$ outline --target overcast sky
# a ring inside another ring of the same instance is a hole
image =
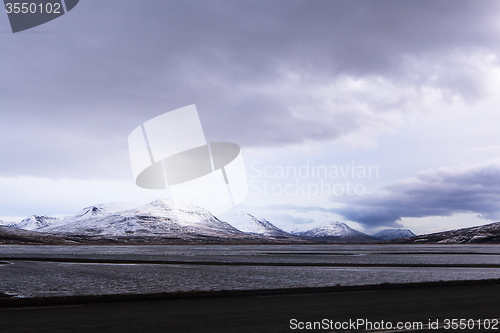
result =
[[[178,1],[82,0],[71,12],[49,23],[12,35],[6,13],[0,16],[0,157],[0,216],[9,217],[36,214],[71,214],[90,204],[121,201],[144,203],[167,195],[162,192],[135,187],[128,154],[127,138],[131,131],[143,122],[165,112],[195,103],[208,141],[232,141],[242,147],[249,177],[250,193],[241,207],[290,231],[337,219],[368,233],[384,227],[408,227],[419,233],[490,223],[500,219],[500,130],[500,60],[500,1],[419,0],[363,1]],[[329,172],[312,175],[316,167]]]

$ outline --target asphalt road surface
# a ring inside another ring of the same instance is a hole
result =
[[[487,283],[456,283],[428,284],[379,288],[341,288],[329,291],[324,289],[295,291],[288,293],[267,293],[248,295],[214,294],[202,297],[170,298],[153,300],[89,301],[72,300],[53,303],[22,301],[18,303],[0,302],[0,332],[48,332],[52,333],[65,332],[163,332],[253,333],[264,332],[362,332],[367,326],[346,327],[346,323],[361,320],[371,321],[373,329],[386,327],[376,332],[409,332],[413,330],[394,330],[398,322],[408,325],[420,322],[426,327],[430,320],[434,323],[437,318],[440,329],[418,331],[477,332],[500,332],[500,323],[495,325],[495,320],[478,322],[479,319],[492,319],[500,317],[500,281],[491,281]],[[476,329],[452,329],[452,319],[466,319],[470,328],[473,324]],[[312,330],[304,329],[320,321],[324,329]],[[335,323],[344,325],[345,329],[335,329]],[[380,326],[382,320],[386,326],[390,322],[393,327]],[[489,325],[489,330],[482,326],[478,329],[478,324]],[[450,319],[448,326],[445,320]]]

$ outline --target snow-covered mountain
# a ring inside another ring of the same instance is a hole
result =
[[[413,232],[408,229],[385,229],[380,231],[373,235],[371,235],[375,238],[382,240],[392,240],[411,237],[415,237],[416,236]]]
[[[315,228],[308,231],[303,232],[300,234],[309,237],[337,237],[354,236],[361,232],[359,232],[351,228],[347,224],[340,222],[332,221],[320,227]]]
[[[259,219],[252,215],[241,211],[237,211],[226,214],[221,217],[222,219],[230,224],[234,227],[244,232],[258,234],[273,237],[294,237],[294,236],[280,229],[265,219]]]
[[[351,228],[346,224],[341,222],[332,221],[327,224],[320,227],[315,228],[311,230],[303,232],[296,234],[301,237],[308,238],[314,240],[324,240],[342,242],[348,243],[363,242],[372,242],[376,241],[374,238],[359,231],[355,230]]]
[[[16,227],[16,224],[14,222],[4,221],[5,220],[0,220],[0,226],[12,227]]]
[[[29,230],[37,230],[41,228],[47,227],[60,221],[60,218],[51,216],[39,215],[33,215],[24,219],[20,222],[13,225],[14,226],[20,229]]]
[[[479,226],[448,231],[422,235],[409,238],[394,240],[393,243],[426,243],[449,244],[478,243],[500,243],[500,222]]]
[[[0,221],[0,226],[7,226],[11,224],[11,223],[1,220]]]
[[[115,238],[119,239],[148,238],[164,238],[184,240],[201,239],[208,237],[231,239],[248,239],[248,235],[238,230],[229,224],[218,219],[207,210],[190,203],[170,200],[157,200],[148,204],[132,209],[110,212],[119,208],[103,205],[88,207],[78,214],[55,224],[39,229],[41,231],[58,235],[97,237],[111,239]]]

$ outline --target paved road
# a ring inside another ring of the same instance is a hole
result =
[[[500,318],[500,283],[489,284],[425,286],[391,289],[373,289],[299,294],[230,296],[117,302],[79,303],[53,306],[32,305],[21,307],[11,307],[0,309],[0,333],[17,332],[96,332],[175,332],[239,333],[278,332],[312,332],[312,330],[290,329],[290,320],[295,318],[299,322],[318,321],[329,319],[338,322],[360,319],[367,319],[372,322],[389,321],[395,325],[399,321],[420,321],[427,325],[428,320],[461,319]],[[327,329],[320,332],[339,332],[343,330]],[[447,330],[447,332],[462,332],[471,330]],[[500,332],[500,323],[497,330],[491,332]]]

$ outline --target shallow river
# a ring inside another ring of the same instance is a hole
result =
[[[0,292],[21,297],[60,295],[84,295],[130,293],[150,293],[201,290],[218,290],[311,287],[343,285],[355,285],[433,281],[470,280],[500,278],[500,245],[316,245],[192,246],[34,246],[0,245],[0,288]]]

